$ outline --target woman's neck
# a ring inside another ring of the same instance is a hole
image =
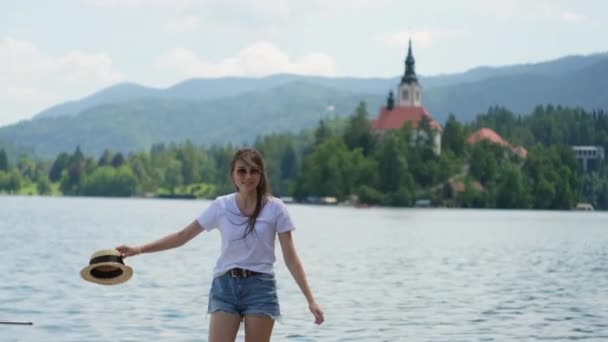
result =
[[[246,208],[251,206],[255,206],[257,199],[257,194],[255,191],[251,192],[242,192],[240,191],[236,193],[237,201],[238,199],[239,204]]]

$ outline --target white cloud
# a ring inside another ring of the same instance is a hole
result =
[[[237,18],[246,18],[250,21],[257,22],[266,22],[279,20],[284,20],[290,17],[293,13],[293,6],[287,0],[268,0],[264,1],[252,0],[234,0],[232,1],[207,1],[202,7],[217,17],[222,19]]]
[[[112,83],[123,79],[122,75],[112,69],[112,61],[106,54],[90,54],[78,51],[71,51],[64,56],[60,57],[55,60],[57,67],[54,71],[54,75],[59,76],[64,76],[66,81],[73,83],[78,83],[83,82],[87,83],[92,81],[96,83]]]
[[[311,22],[346,15],[366,15],[371,6],[379,6],[376,1],[393,1],[391,0],[379,0],[375,1],[369,0],[309,0],[305,1],[297,0],[232,0],[228,1],[200,0],[189,5],[190,10],[198,11],[204,18],[205,22],[212,22],[218,25],[237,26],[245,28],[249,30],[253,29],[274,30],[290,24],[292,20],[304,20]]]
[[[429,29],[408,31],[404,30],[397,32],[376,37],[376,41],[392,47],[406,48],[409,40],[411,38],[414,45],[418,47],[428,48],[436,44],[440,41],[453,39],[463,35],[463,31],[459,30]]]
[[[11,38],[7,38],[0,42],[0,101],[3,105],[0,114],[0,125],[2,125],[24,119],[47,107],[74,97],[83,96],[100,88],[122,80],[124,76],[113,69],[111,58],[102,53],[91,53],[80,51],[71,51],[59,56],[52,56],[41,51],[30,42]]]
[[[108,10],[127,10],[146,11],[153,10],[162,11],[167,18],[161,28],[164,32],[175,33],[197,30],[231,32],[254,31],[266,39],[296,18],[310,18],[311,21],[343,14],[365,14],[366,9],[376,4],[370,0],[309,0],[304,2],[299,0],[231,0],[227,1],[211,0],[85,0],[89,5]]]
[[[32,98],[38,94],[38,90],[32,87],[7,86],[5,89],[6,93],[6,96],[14,98]]]
[[[316,52],[310,53],[297,59],[291,57],[272,43],[265,41],[259,41],[242,50],[235,55],[224,59],[216,63],[206,61],[190,50],[182,48],[174,48],[156,59],[157,67],[173,70],[181,77],[210,77],[233,76],[264,76],[277,73],[287,73],[317,75],[325,75],[329,76],[335,74],[335,63],[333,58],[323,53]]]
[[[190,15],[188,16],[178,16],[169,18],[164,27],[164,31],[172,33],[178,33],[190,31],[193,31],[199,28],[200,22],[199,17]]]
[[[495,0],[474,0],[475,6],[480,12],[498,17],[515,18],[519,17],[530,18],[546,18],[555,19],[566,22],[574,23],[583,21],[588,18],[583,14],[564,9],[556,1],[548,0],[537,0],[533,1],[523,0],[511,0],[507,1]]]
[[[46,55],[35,47],[31,42],[11,38],[7,38],[0,43],[0,73],[6,76],[0,82],[5,83],[38,80],[47,78],[60,77],[70,82],[85,81],[93,81],[112,82],[122,79],[122,75],[112,70],[111,60],[107,55],[100,53],[89,53],[73,50],[62,56],[54,56]]]
[[[560,13],[560,18],[562,21],[569,22],[573,23],[580,22],[586,19],[586,16],[585,16],[581,14],[569,11],[564,11]]]
[[[506,1],[502,0],[474,0],[473,5],[476,10],[486,15],[490,15],[498,17],[530,17],[549,16],[554,11],[555,5],[551,0],[537,0],[533,1],[523,0],[510,0]]]
[[[117,7],[136,7],[144,4],[144,0],[87,0],[87,4],[88,3],[95,6],[102,7],[108,7],[112,8]]]
[[[96,7],[107,9],[137,9],[154,7],[172,10],[178,12],[190,9],[196,7],[200,4],[204,4],[205,0],[84,0],[90,5]]]

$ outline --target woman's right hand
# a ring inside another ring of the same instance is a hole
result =
[[[121,254],[123,258],[124,258],[141,254],[141,247],[133,247],[125,245],[122,245],[115,248],[121,253]]]
[[[309,303],[309,309],[314,316],[315,318],[315,324],[319,325],[323,323],[324,321],[324,313],[320,306],[321,305],[319,305],[315,303],[311,303],[310,305]]]

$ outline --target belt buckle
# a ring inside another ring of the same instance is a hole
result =
[[[235,278],[246,278],[249,276],[248,271],[249,270],[237,268],[234,268],[230,270],[230,275]]]

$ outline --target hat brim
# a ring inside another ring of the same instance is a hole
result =
[[[115,262],[102,262],[89,265],[82,269],[80,273],[83,279],[91,282],[103,285],[115,285],[123,283],[127,281],[132,277],[133,271],[130,266]],[[96,269],[103,266],[109,266],[114,268],[117,270],[110,272],[102,272]]]

